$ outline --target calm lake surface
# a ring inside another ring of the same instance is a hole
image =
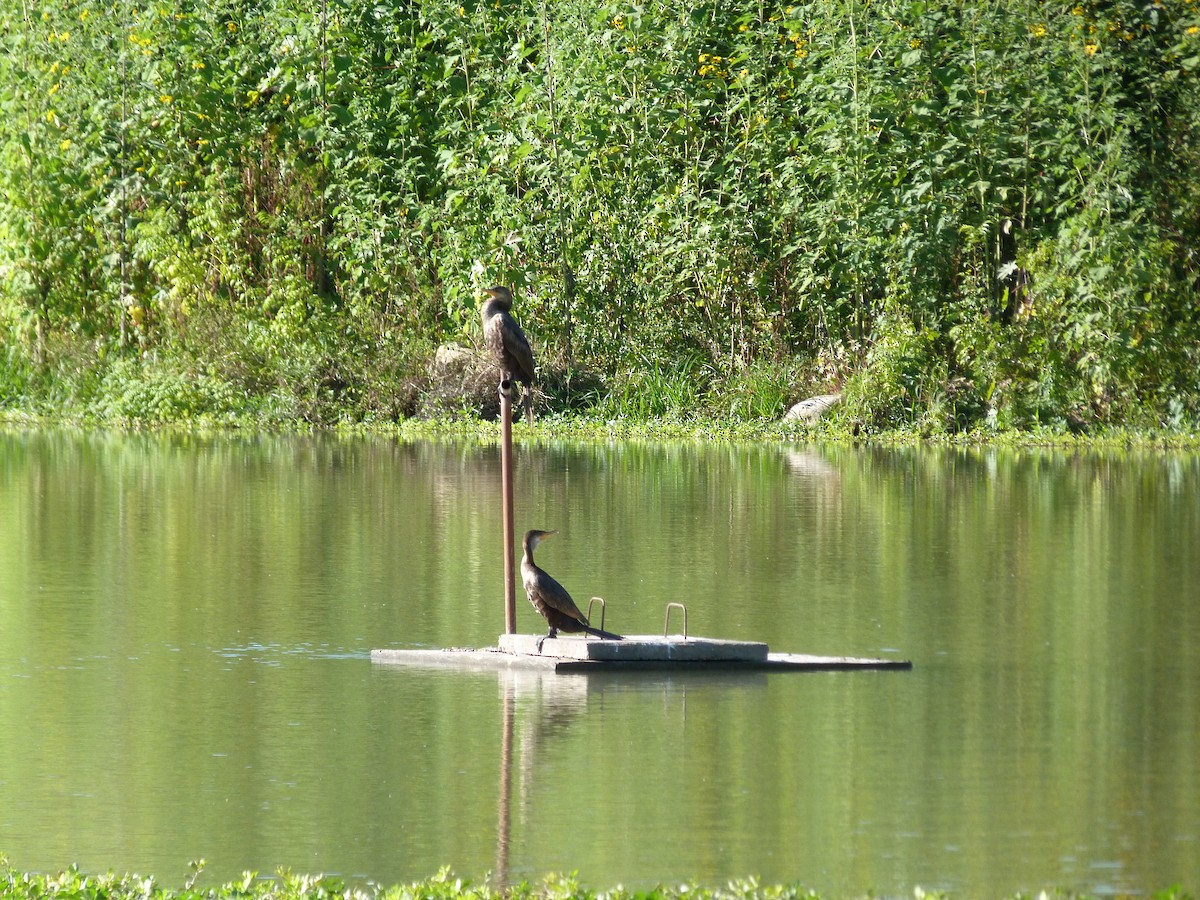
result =
[[[0,853],[22,870],[138,871],[177,886],[199,856],[209,883],[282,867],[387,883],[425,878],[444,866],[473,881],[575,871],[592,888],[757,876],[833,893],[911,894],[915,885],[982,897],[1058,886],[1100,893],[1200,887],[1200,465],[1197,455],[627,444],[518,444],[516,528],[559,528],[537,557],[579,600],[604,595],[609,628],[645,634],[661,629],[666,601],[686,601],[692,634],[768,641],[773,650],[911,658],[913,671],[699,677],[522,675],[414,670],[371,664],[372,647],[490,646],[503,627],[498,451],[495,447],[328,437],[208,437],[0,430]],[[519,598],[519,630],[542,631],[541,619]]]

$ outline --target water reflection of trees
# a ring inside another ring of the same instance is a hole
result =
[[[1035,450],[518,445],[518,524],[561,528],[542,562],[578,596],[604,595],[612,627],[653,631],[668,599],[686,600],[694,633],[768,639],[774,649],[856,653],[898,647],[918,668],[904,679],[811,681],[816,718],[837,716],[845,741],[831,750],[813,736],[793,762],[793,743],[812,734],[778,688],[759,702],[738,705],[736,690],[711,703],[730,732],[711,730],[688,712],[699,688],[588,682],[513,689],[514,828],[539,799],[536,767],[578,747],[586,721],[620,692],[661,691],[649,717],[667,727],[622,740],[618,761],[668,756],[679,735],[713,748],[703,762],[775,761],[781,790],[765,799],[766,818],[788,831],[813,812],[791,798],[819,798],[829,832],[852,834],[858,818],[891,821],[877,798],[900,794],[921,835],[971,835],[985,821],[993,833],[1018,834],[1031,823],[1055,823],[1047,853],[1096,843],[1095,822],[1127,836],[1127,859],[1158,857],[1197,821],[1196,792],[1179,789],[1200,779],[1193,744],[1200,727],[1200,609],[1190,589],[1200,578],[1200,466],[1195,455],[1078,454]],[[130,679],[153,662],[160,687],[186,708],[211,709],[221,698],[192,695],[192,682],[164,648],[288,647],[489,644],[502,624],[495,448],[337,438],[38,433],[0,436],[0,645],[7,666],[41,667],[32,692],[13,679],[13,720],[46,722],[43,742],[86,755],[69,730],[104,709],[145,735],[167,727],[138,698],[71,673],[98,651],[123,659],[131,647],[158,653],[110,667]],[[252,734],[275,696],[230,676],[257,663],[188,657],[238,698],[227,715],[237,733]],[[685,773],[697,787],[689,806],[719,816],[735,805],[697,769]],[[881,717],[905,767],[882,774],[869,765]],[[669,818],[670,804],[644,789],[644,813]],[[132,780],[115,784],[113,797],[153,794]],[[531,610],[521,604],[523,629],[541,628]],[[761,728],[762,717],[795,726]],[[741,734],[760,742],[750,753]]]

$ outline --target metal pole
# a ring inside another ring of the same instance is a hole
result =
[[[516,634],[515,567],[514,541],[512,438],[512,407],[511,403],[512,381],[502,380],[499,387],[502,434],[501,456],[505,600],[505,633]]]

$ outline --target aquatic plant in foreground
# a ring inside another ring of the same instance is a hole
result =
[[[28,898],[62,898],[66,900],[267,900],[447,900],[466,897],[470,900],[499,900],[503,898],[546,898],[550,900],[735,900],[817,900],[821,895],[795,884],[764,885],[754,878],[737,879],[720,888],[689,884],[659,886],[649,890],[631,890],[620,886],[600,892],[581,886],[575,876],[550,875],[534,885],[526,881],[504,888],[468,882],[445,868],[427,880],[389,887],[374,885],[349,887],[338,878],[282,871],[271,879],[247,871],[240,880],[206,888],[196,886],[205,864],[203,859],[190,863],[190,873],[180,888],[162,887],[153,878],[134,874],[89,876],[73,866],[58,874],[24,873],[11,868],[0,855],[0,900],[24,900]],[[1194,895],[1175,885],[1152,895],[1157,900],[1194,900]],[[1059,898],[1083,898],[1089,895],[1057,890],[1014,897]],[[914,888],[916,900],[947,895]]]

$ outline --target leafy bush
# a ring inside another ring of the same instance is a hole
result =
[[[188,10],[71,0],[43,9],[0,0],[0,315],[10,374],[52,403],[65,379],[77,400],[96,396],[62,348],[91,348],[88,366],[128,365],[119,378],[158,378],[164,361],[196,385],[208,376],[235,386],[235,402],[266,396],[280,413],[316,422],[411,413],[414,381],[439,342],[476,339],[478,288],[501,281],[517,287],[520,317],[551,372],[594,371],[615,393],[599,406],[633,415],[774,415],[785,385],[822,381],[821,359],[850,359],[868,425],[934,430],[1058,423],[1165,422],[1195,416],[1200,268],[1200,13],[1195,3],[1086,2],[1067,8],[1040,0],[999,3],[785,2],[463,4],[449,0],[390,6],[355,0],[324,8],[291,0],[221,0]],[[128,409],[186,414],[196,398],[161,405],[147,394]],[[812,360],[803,373],[779,360]],[[31,401],[9,388],[4,403]],[[711,399],[711,383],[733,392]]]

